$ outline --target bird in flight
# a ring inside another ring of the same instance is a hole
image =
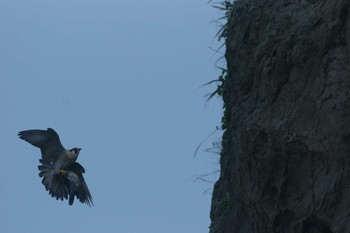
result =
[[[40,160],[41,165],[38,166],[40,171],[39,176],[43,178],[42,182],[48,192],[49,190],[50,195],[58,200],[68,199],[69,205],[72,205],[75,197],[82,203],[84,203],[91,207],[93,204],[93,200],[83,176],[85,170],[82,165],[76,162],[78,156],[81,148],[74,148],[70,150],[66,150],[61,143],[58,134],[53,129],[49,128],[46,130],[29,130],[18,132],[18,137],[39,148],[40,148],[42,156]]]

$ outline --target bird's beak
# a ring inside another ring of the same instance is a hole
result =
[[[81,151],[81,148],[78,148],[79,152]]]

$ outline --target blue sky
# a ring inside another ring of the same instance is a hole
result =
[[[222,112],[222,103],[217,97],[206,103],[204,96],[214,90],[215,86],[198,88],[203,84],[217,77],[221,72],[214,66],[221,55],[215,54],[209,47],[216,48],[220,46],[214,37],[219,28],[213,21],[221,15],[205,1],[197,0],[162,1],[158,0],[139,1],[115,0],[62,0],[58,1],[38,0],[1,0],[0,5],[0,118],[1,122],[0,143],[2,150],[0,193],[0,232],[51,233],[101,232],[144,233],[197,233],[208,232],[212,183],[193,182],[194,176],[213,172],[219,168],[219,155],[204,152],[213,141],[221,139],[219,131],[205,141],[195,159],[192,154],[200,142],[219,126]],[[69,207],[67,201],[61,202],[51,198],[42,185],[37,169],[40,150],[17,138],[18,131],[30,129],[45,129],[52,126],[59,134],[62,144],[68,149],[78,146],[82,148],[78,161],[86,168],[85,178],[93,197],[95,206],[91,208],[78,202]],[[216,175],[209,178],[215,181]]]

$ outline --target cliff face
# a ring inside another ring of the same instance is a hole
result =
[[[261,233],[280,232],[297,233],[320,232],[350,232],[350,55],[350,0],[236,0],[229,24],[228,35],[226,43],[226,57],[228,65],[228,76],[224,86],[223,98],[228,112],[228,127],[223,137],[221,159],[221,175],[214,187],[211,214],[212,223],[210,229],[210,233]]]

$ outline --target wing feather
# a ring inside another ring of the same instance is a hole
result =
[[[71,190],[77,198],[81,203],[84,203],[91,207],[92,205],[93,207],[93,200],[90,192],[84,178],[82,173],[85,173],[85,169],[79,163],[75,162],[70,166],[68,170],[72,172],[72,177],[70,180],[70,188],[75,190]],[[73,205],[73,198],[71,202]]]
[[[56,198],[61,200],[68,199],[70,205],[72,205],[75,197],[82,203],[84,203],[91,207],[93,204],[93,199],[82,174],[86,171],[84,169],[80,164],[76,162],[66,169],[66,173],[64,176],[60,173],[56,174],[54,172],[54,168],[51,164],[47,164],[43,159],[39,161],[43,164],[38,166],[40,171],[39,176],[43,178],[42,182],[46,189],[52,197]]]
[[[56,161],[59,155],[62,151],[63,150],[65,150],[61,143],[58,134],[51,128],[46,129],[48,130],[28,130],[19,132],[18,135],[20,138],[41,149],[42,159],[47,163],[51,163]]]

